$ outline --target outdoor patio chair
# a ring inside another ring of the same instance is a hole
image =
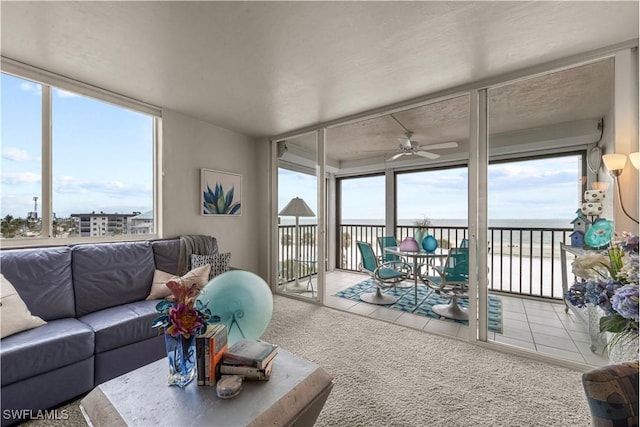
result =
[[[394,236],[382,236],[377,238],[378,245],[381,253],[379,259],[381,263],[392,261],[403,261],[400,256],[386,252],[383,250],[387,247],[399,247],[397,240]]]
[[[433,265],[429,267],[437,274],[433,275],[424,274],[421,278],[425,285],[434,290],[438,294],[446,298],[450,298],[450,304],[433,305],[432,311],[437,314],[444,317],[460,320],[468,320],[468,313],[466,309],[458,305],[458,298],[468,298],[469,262],[468,248],[454,248],[450,249],[444,265],[440,266]]]
[[[360,299],[368,303],[388,305],[394,303],[399,299],[394,296],[382,294],[381,289],[384,288],[395,287],[409,276],[412,269],[410,265],[402,261],[391,261],[383,263],[379,263],[378,259],[369,243],[361,242],[356,242],[362,258],[362,264],[360,270],[369,273],[376,283],[376,292],[360,295]]]

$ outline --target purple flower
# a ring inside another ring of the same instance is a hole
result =
[[[625,286],[618,288],[611,299],[611,304],[614,310],[627,319],[639,321],[639,289],[637,285],[625,285]]]

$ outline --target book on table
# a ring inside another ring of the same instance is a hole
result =
[[[241,365],[255,367],[259,369],[265,369],[270,361],[277,355],[278,346],[261,340],[247,339],[243,339],[238,341],[228,348],[222,358],[222,363],[229,365]]]
[[[208,325],[207,329],[196,337],[196,347],[197,385],[213,385],[220,378],[219,367],[224,353],[228,347],[228,335],[226,326],[222,324]]]
[[[219,369],[221,375],[236,375],[241,376],[244,381],[266,381],[270,379],[275,358],[272,358],[267,364],[265,368],[261,369],[254,366],[237,365],[221,363]]]

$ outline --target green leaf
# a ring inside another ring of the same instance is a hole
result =
[[[174,306],[174,303],[165,300],[161,300],[156,306],[156,310],[160,313],[168,313],[169,309]]]
[[[155,328],[164,326],[168,325],[169,321],[169,316],[165,314],[154,319],[152,323],[152,328]]]
[[[619,314],[613,314],[615,315],[604,316],[600,318],[599,327],[600,325],[600,332],[606,332],[619,333],[627,330],[628,324],[628,319],[626,319]]]

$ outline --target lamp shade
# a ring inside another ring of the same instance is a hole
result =
[[[630,157],[631,162],[636,169],[640,169],[640,152],[634,152],[629,154],[629,159]]]
[[[605,165],[610,172],[615,171],[619,171],[625,168],[627,156],[623,154],[606,154],[602,156],[602,158]]]
[[[311,210],[304,200],[298,197],[294,197],[280,212],[279,215],[282,216],[310,217],[314,217],[315,213]]]

